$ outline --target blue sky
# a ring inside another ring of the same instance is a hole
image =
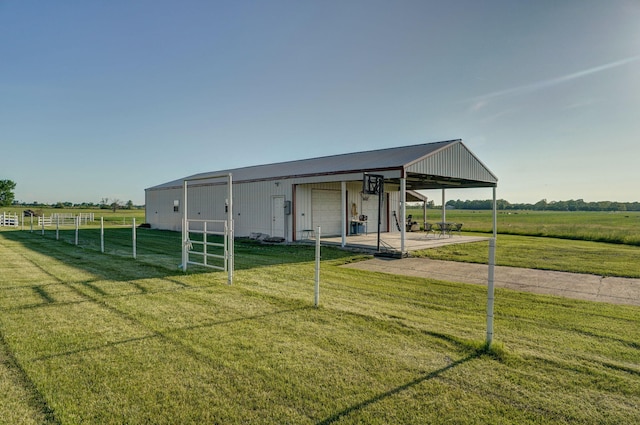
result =
[[[143,204],[145,188],[199,172],[459,138],[499,177],[498,197],[515,203],[573,199],[625,201],[640,201],[636,187],[640,177],[640,8],[638,0],[438,1],[421,0],[225,1],[63,1],[0,1],[0,178],[17,182],[16,199],[28,202],[98,202],[104,197]],[[490,191],[450,191],[447,199],[490,199]]]

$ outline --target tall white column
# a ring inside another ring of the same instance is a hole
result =
[[[341,242],[341,246],[344,247],[346,246],[346,230],[348,224],[346,220],[346,210],[347,212],[346,197],[347,193],[346,186],[346,182],[342,180],[341,185],[341,234],[342,238]]]
[[[443,223],[446,222],[446,218],[445,195],[445,190],[446,189],[442,188],[442,221]]]
[[[405,251],[406,224],[406,178],[400,178],[400,188],[401,196],[400,200],[401,204],[400,206],[401,220],[401,255],[404,255]]]

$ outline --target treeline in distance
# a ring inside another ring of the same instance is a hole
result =
[[[496,201],[498,210],[525,210],[548,211],[640,211],[640,202],[622,202],[608,201],[586,202],[583,199],[563,201],[551,201],[549,202],[545,199],[539,201],[534,204],[528,203],[511,203],[505,200],[501,199]],[[492,200],[451,200],[446,203],[447,206],[458,209],[477,210],[492,210]]]

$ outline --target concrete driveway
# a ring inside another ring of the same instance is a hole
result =
[[[572,273],[500,266],[495,266],[494,286],[514,290],[554,295],[583,300],[640,306],[640,279],[609,277]],[[409,258],[395,259],[378,257],[369,260],[348,264],[343,267],[401,275],[414,276],[456,282],[486,285],[488,277],[488,265],[435,260],[423,258]]]

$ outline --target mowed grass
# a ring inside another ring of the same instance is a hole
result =
[[[497,215],[497,227],[500,234],[547,237],[635,245],[640,245],[640,212],[620,212],[544,211],[499,211]],[[492,211],[454,210],[447,210],[446,215],[447,221],[463,223],[463,231],[482,232],[490,232],[492,228]],[[434,222],[441,221],[441,210],[427,210],[427,221]],[[412,214],[414,219],[421,223],[423,222],[423,209],[409,208],[406,214]]]
[[[139,229],[138,261],[128,257],[128,230],[107,232],[107,254],[99,253],[92,232],[76,248],[66,235],[61,242],[34,232],[0,232],[0,418],[0,423],[152,423],[156,424],[249,423],[343,424],[356,423],[504,423],[535,424],[558,423],[611,424],[640,423],[640,307],[593,303],[497,289],[496,294],[496,342],[490,351],[484,348],[486,290],[478,286],[340,268],[341,263],[361,260],[362,256],[323,247],[320,308],[313,308],[313,246],[266,246],[240,241],[236,245],[235,283],[229,287],[225,273],[193,268],[188,274],[179,273],[179,234]]]
[[[496,265],[591,274],[603,276],[640,277],[640,246],[551,238],[508,235],[499,235],[496,242]],[[415,257],[426,257],[435,259],[487,264],[488,258],[488,241],[482,242],[450,245],[411,253]]]

